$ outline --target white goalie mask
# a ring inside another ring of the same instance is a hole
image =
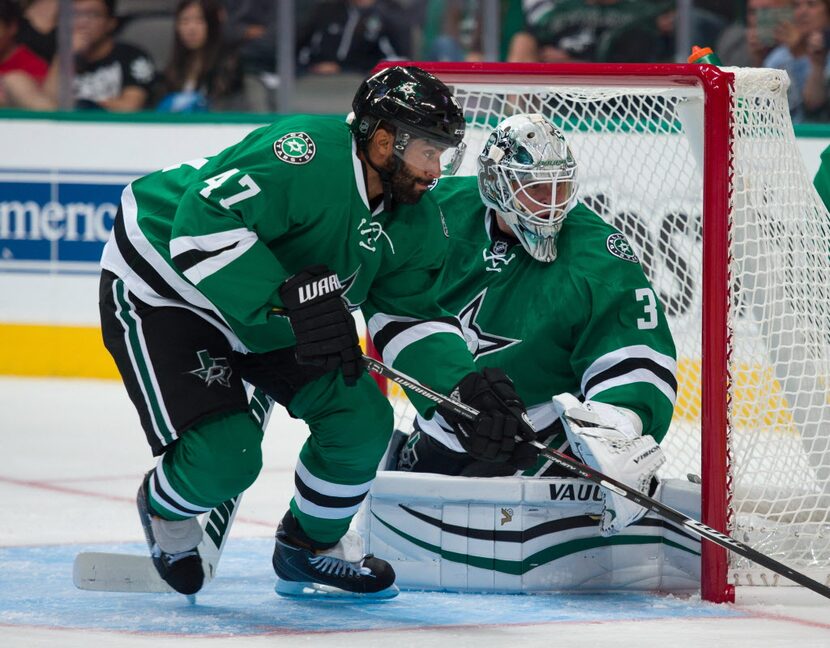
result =
[[[517,114],[502,121],[491,134],[478,159],[478,185],[483,202],[498,213],[531,256],[541,262],[552,262],[557,257],[556,240],[567,214],[576,203],[577,183],[577,164],[563,135],[550,121],[538,114]]]

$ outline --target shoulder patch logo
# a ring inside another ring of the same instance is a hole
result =
[[[278,159],[284,162],[291,164],[299,165],[308,163],[314,156],[316,152],[316,146],[312,139],[304,132],[293,132],[283,136],[276,141],[273,146],[274,152]]]
[[[606,242],[607,249],[612,255],[624,260],[634,263],[639,263],[639,259],[624,235],[620,233],[616,233],[609,236]]]

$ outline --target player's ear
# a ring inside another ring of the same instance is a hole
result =
[[[370,149],[374,150],[378,158],[385,159],[392,154],[394,142],[394,134],[382,127],[378,127],[369,142]]]

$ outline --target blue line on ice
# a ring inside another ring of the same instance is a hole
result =
[[[403,592],[396,598],[382,603],[301,601],[280,598],[272,591],[275,580],[271,565],[272,540],[263,538],[230,538],[216,578],[197,598],[197,605],[189,605],[184,597],[173,594],[124,594],[80,591],[72,585],[72,561],[78,551],[146,552],[146,544],[80,545],[0,548],[0,624],[95,629],[127,632],[214,636],[369,630],[464,625],[491,625],[569,622],[602,622],[669,618],[746,617],[746,613],[731,607],[708,604],[696,598],[688,599],[635,593],[625,594],[478,595],[431,592]]]

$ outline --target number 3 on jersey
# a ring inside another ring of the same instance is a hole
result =
[[[257,195],[262,190],[247,173],[238,179],[238,184],[244,189],[240,192],[219,200],[219,204],[226,209],[237,203]],[[220,187],[227,181],[235,175],[239,173],[239,169],[234,168],[207,179],[205,182],[206,186],[200,191],[200,195],[205,198],[209,197],[212,191]]]
[[[635,299],[639,302],[644,302],[644,313],[645,317],[637,319],[637,325],[639,330],[647,330],[656,328],[658,323],[657,302],[652,288],[640,288],[635,290]]]

